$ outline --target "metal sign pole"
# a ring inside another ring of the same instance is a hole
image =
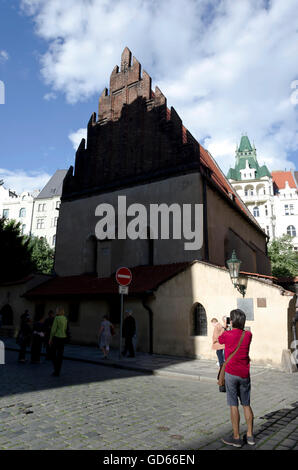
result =
[[[122,338],[123,320],[123,293],[121,293],[121,306],[120,323],[120,333],[119,350],[119,359],[123,358],[122,357]]]

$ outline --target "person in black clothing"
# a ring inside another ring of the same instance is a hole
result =
[[[48,316],[44,322],[44,332],[45,334],[44,339],[44,343],[46,350],[46,360],[51,360],[52,358],[52,348],[50,344],[49,345],[50,335],[51,329],[54,321],[55,315],[55,314],[52,309],[48,312]]]
[[[133,338],[136,332],[136,325],[134,317],[132,315],[132,311],[130,310],[126,310],[126,317],[124,320],[123,325],[122,334],[125,339],[125,346],[123,352],[123,356],[126,356],[127,352],[129,353],[128,357],[135,357],[135,353],[133,343]]]
[[[29,346],[31,341],[32,330],[30,324],[31,324],[31,320],[30,316],[27,310],[21,317],[21,323],[19,333],[17,339],[17,343],[19,344],[20,348],[18,361],[21,363],[25,363],[26,351],[27,346]]]
[[[32,335],[31,356],[31,363],[35,364],[40,363],[40,358],[42,346],[44,338],[44,318],[42,318],[37,321],[34,322]]]

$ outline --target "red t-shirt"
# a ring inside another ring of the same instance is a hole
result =
[[[242,378],[247,378],[250,374],[250,367],[249,352],[250,344],[252,339],[252,335],[250,331],[246,331],[241,345],[234,357],[230,360],[226,366],[225,371],[232,375],[238,376]],[[227,359],[230,355],[236,349],[242,334],[243,330],[237,329],[233,329],[225,332],[218,338],[219,343],[225,345],[225,359]]]

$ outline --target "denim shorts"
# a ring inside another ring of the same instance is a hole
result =
[[[250,406],[250,392],[251,388],[250,377],[246,378],[243,378],[229,374],[229,373],[225,372],[225,384],[227,396],[227,402],[228,406],[239,406],[238,400],[238,396],[240,398],[240,402],[242,406]]]

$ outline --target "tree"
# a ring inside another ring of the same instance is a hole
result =
[[[31,257],[37,271],[46,274],[51,274],[53,268],[54,262],[54,250],[50,248],[50,247],[46,239],[42,237],[40,238],[35,236],[31,236],[29,240],[30,240],[30,247],[32,251]]]
[[[0,218],[0,281],[12,281],[23,278],[33,271],[35,266],[31,256],[32,252],[30,245],[30,240],[26,239],[21,233],[21,224],[13,220],[8,220],[4,218]]]
[[[272,241],[268,246],[268,255],[271,261],[272,268],[272,272],[273,276],[280,277],[293,277],[298,275],[298,253],[294,249],[292,242],[292,237],[287,234]]]
[[[36,271],[47,274],[52,272],[54,261],[54,250],[51,249],[45,238],[41,238],[30,236],[22,235],[21,230],[21,223],[3,218],[0,218],[0,281],[5,282],[19,280]]]

